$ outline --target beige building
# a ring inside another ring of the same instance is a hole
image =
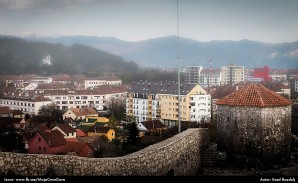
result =
[[[232,64],[228,66],[222,66],[221,69],[221,85],[230,84],[236,84],[242,81],[244,81],[244,66],[237,66],[234,64]]]
[[[129,94],[127,100],[126,108],[127,118],[134,118],[135,121],[140,122],[149,120],[160,119],[165,125],[172,126],[176,125],[178,121],[178,87],[177,83],[170,82],[168,83],[134,83],[129,90]],[[180,120],[183,121],[196,122],[200,122],[203,118],[208,119],[211,115],[211,97],[200,85],[196,84],[181,84],[180,93]]]

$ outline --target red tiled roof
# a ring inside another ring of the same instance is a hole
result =
[[[77,136],[80,137],[86,137],[87,136],[83,131],[79,129],[75,129],[76,131]]]
[[[28,132],[24,132],[22,133],[23,139],[23,140],[29,142],[36,134],[36,132],[30,132],[26,131]]]
[[[241,106],[245,106],[266,107],[272,107],[283,106],[287,106],[292,104],[292,102],[284,97],[267,88],[260,84],[251,84],[244,87],[217,101],[216,104],[219,105]]]
[[[94,108],[90,107],[86,107],[82,108],[73,108],[69,109],[77,116],[81,116],[92,115],[98,115],[98,113]]]
[[[160,122],[162,121],[157,120],[154,120],[150,121],[146,121],[142,122],[144,125],[148,130],[160,128],[166,128],[166,126],[162,123]]]
[[[13,111],[13,115],[23,115],[24,113],[20,110],[11,110]]]
[[[70,152],[74,152],[78,155],[82,157],[88,157],[92,151],[91,147],[86,144],[87,143],[81,142],[73,142],[67,141],[65,145],[63,146],[62,151],[62,152],[66,154]]]
[[[37,126],[30,131],[34,132],[49,132],[50,131],[50,127],[49,129],[45,124],[42,124]]]
[[[78,142],[78,139],[76,138],[67,138],[65,139],[69,142]]]
[[[10,108],[6,106],[2,107],[0,107],[0,114],[10,114],[11,112]]]
[[[62,130],[63,132],[67,134],[70,133],[76,132],[75,129],[70,126],[71,125],[65,124],[57,124],[56,126]]]
[[[66,142],[66,141],[63,135],[63,134],[56,130],[55,130],[48,132],[43,132],[38,134],[48,143],[46,144],[50,144],[48,145],[52,147],[58,146],[61,146],[67,143]]]

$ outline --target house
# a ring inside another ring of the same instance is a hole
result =
[[[90,136],[105,135],[109,140],[110,141],[114,139],[115,139],[115,130],[114,130],[110,127],[98,127],[94,126],[96,127],[89,127],[88,132],[87,130],[87,135]]]
[[[109,119],[105,117],[89,117],[85,118],[81,124],[81,125],[92,126],[93,126],[97,123],[109,123]]]
[[[160,120],[150,120],[152,121],[147,121],[141,122],[145,127],[148,131],[152,132],[156,132],[160,133],[167,128],[166,127]]]
[[[57,124],[53,129],[52,127],[52,131],[55,130],[57,130],[64,135],[64,137],[66,140],[76,138],[76,130],[69,125],[67,124]]]
[[[28,152],[31,154],[58,154],[62,152],[63,148],[63,147],[66,143],[66,138],[65,140],[64,135],[57,130],[53,130],[53,131],[40,132],[36,132],[35,136],[28,142]]]
[[[12,110],[13,117],[16,118],[24,118],[25,116],[25,114],[20,110]]]
[[[6,106],[2,106],[4,107],[0,107],[0,117],[12,117],[13,115],[12,114],[12,110],[8,107]]]
[[[66,111],[62,116],[63,116],[63,119],[71,117],[69,118],[72,118],[74,120],[78,119],[82,120],[86,118],[87,117],[96,117],[98,116],[98,112],[92,107],[85,107],[81,108],[71,108]]]
[[[86,137],[87,136],[86,133],[85,133],[80,129],[76,129],[75,128],[77,137]]]

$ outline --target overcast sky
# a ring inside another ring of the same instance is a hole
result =
[[[172,35],[177,35],[177,8],[176,0],[0,0],[0,34],[5,35],[13,35],[20,36],[28,34],[51,35],[90,35],[104,37],[115,37],[124,40],[133,41],[142,40]],[[179,36],[190,38],[200,41],[221,40],[236,40],[247,39],[272,43],[298,41],[298,0],[179,0]]]

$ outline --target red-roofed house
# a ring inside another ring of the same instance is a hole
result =
[[[94,108],[90,107],[84,107],[82,108],[72,108],[66,111],[63,115],[63,119],[71,117],[69,118],[72,118],[73,120],[78,119],[85,119],[87,117],[97,117],[98,115],[98,113]]]
[[[0,117],[12,117],[12,111],[9,107],[5,106],[1,107],[0,108]]]
[[[161,131],[166,129],[166,126],[159,120],[152,120],[150,121],[146,121],[142,122],[142,123],[148,131],[155,132],[155,131],[159,132],[163,132]]]
[[[67,124],[57,124],[53,129],[52,127],[52,131],[55,130],[57,130],[63,134],[65,139],[68,140],[66,139],[71,139],[76,138],[76,130],[69,125]]]
[[[67,141],[65,145],[63,146],[62,151],[62,152],[66,154],[74,152],[76,153],[76,155],[83,157],[90,157],[93,153],[93,151],[91,147],[84,142],[73,142]]]
[[[66,144],[66,141],[63,135],[59,131],[55,130],[47,132],[37,132],[35,136],[28,142],[28,152],[32,154],[58,154],[64,151],[62,151],[63,146]]]
[[[75,129],[76,131],[77,138],[78,137],[86,137],[87,136],[83,131],[79,129]]]
[[[217,101],[218,108],[217,119],[217,147],[219,151],[225,151],[229,155],[243,155],[252,158],[257,157],[259,161],[276,165],[286,164],[290,159],[291,119],[291,106],[292,102],[288,99],[265,87],[260,84],[249,84]]]

